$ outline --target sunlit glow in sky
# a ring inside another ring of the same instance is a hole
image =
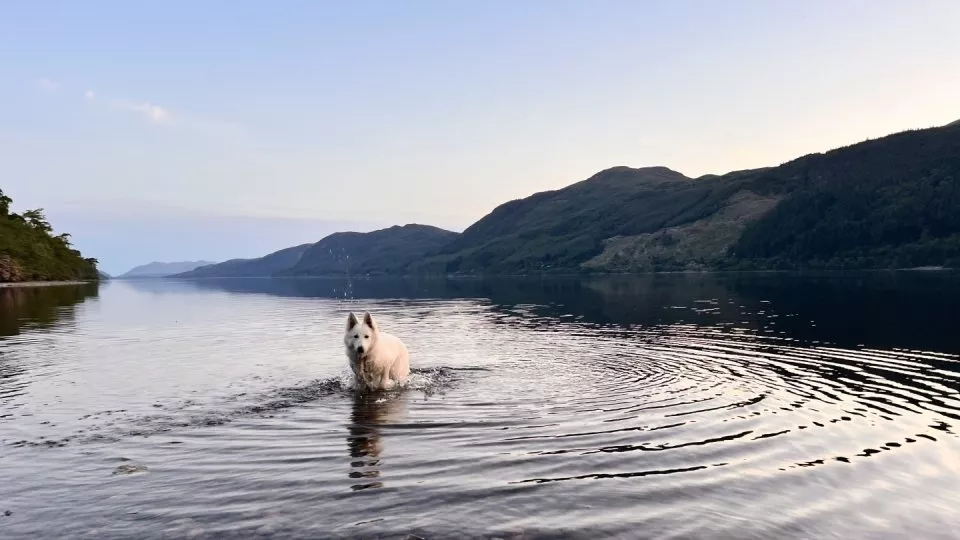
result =
[[[0,9],[0,186],[20,208],[44,207],[57,230],[72,232],[75,244],[113,273],[153,260],[222,259],[263,254],[347,228],[360,230],[416,221],[460,230],[503,202],[579,181],[607,167],[663,165],[692,176],[777,164],[793,158],[901,130],[945,124],[960,117],[960,1],[871,1],[545,0],[437,1],[137,2],[37,2],[7,2]]]

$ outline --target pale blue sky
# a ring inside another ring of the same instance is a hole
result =
[[[0,184],[19,208],[44,206],[56,228],[73,233],[76,244],[112,273],[152,260],[211,259],[259,255],[341,229],[418,222],[461,229],[504,201],[567,185],[613,165],[665,165],[692,176],[767,165],[903,129],[939,125],[960,118],[960,3],[954,0],[660,1],[624,0],[399,1],[64,1],[20,0],[0,3]]]

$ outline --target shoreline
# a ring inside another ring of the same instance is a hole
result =
[[[681,275],[736,274],[746,275],[757,274],[802,274],[806,275],[823,274],[886,273],[919,272],[941,273],[960,272],[960,268],[940,266],[925,266],[921,267],[887,268],[861,268],[851,269],[821,268],[817,269],[809,268],[783,270],[769,269],[734,270],[722,269],[645,271],[627,272],[594,272],[584,273],[568,272],[515,274],[511,273],[499,274],[379,274],[363,275],[335,274],[284,276],[219,276],[185,277],[172,276],[133,278],[112,278],[127,280],[165,280],[184,281],[269,279],[274,280],[361,279],[381,278],[404,279],[476,279],[521,278],[574,277],[582,278],[599,277],[623,277],[665,275]]]
[[[29,282],[4,282],[0,283],[0,288],[15,288],[38,287],[61,286],[70,286],[83,285],[94,282],[90,281],[31,281]]]

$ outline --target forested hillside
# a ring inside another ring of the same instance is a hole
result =
[[[613,273],[689,270],[809,269],[878,269],[924,267],[960,267],[960,122],[941,127],[909,131],[795,159],[779,166],[691,178],[664,167],[613,167],[572,185],[504,203],[459,234],[423,225],[410,225],[366,233],[335,233],[310,246],[300,246],[251,261],[233,261],[199,269],[185,277],[261,276],[391,275]]]
[[[757,176],[756,186],[771,192],[790,192],[789,196],[769,213],[749,226],[730,251],[731,264],[740,268],[901,268],[927,266],[960,266],[960,124],[954,123],[944,127],[906,132],[799,159]]]
[[[464,231],[459,238],[414,267],[424,273],[466,273],[635,272],[668,270],[846,268],[877,269],[928,266],[960,266],[960,124],[954,123],[943,127],[909,131],[819,154],[808,155],[776,167],[691,178],[662,167],[634,169],[617,166],[569,187],[505,203]]]
[[[69,234],[55,235],[51,226],[46,220],[42,210],[28,210],[18,214],[11,211],[12,199],[0,191],[0,282],[47,281],[70,280],[98,280],[97,261],[91,258],[84,258],[80,252],[71,246]]]

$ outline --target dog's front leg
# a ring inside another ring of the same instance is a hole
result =
[[[358,362],[354,361],[350,361],[350,367],[353,375],[354,385],[357,389],[359,389],[366,385],[365,375]]]

